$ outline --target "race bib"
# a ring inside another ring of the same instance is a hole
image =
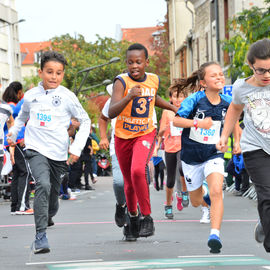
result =
[[[204,144],[216,144],[219,140],[220,136],[221,122],[219,121],[213,121],[213,124],[210,129],[197,128],[193,127],[190,128],[190,134],[189,138],[197,142]]]
[[[173,125],[173,121],[170,121],[170,132],[171,136],[181,136],[182,134],[183,128],[177,127]]]
[[[30,116],[30,121],[31,125],[37,128],[42,128],[50,130],[53,130],[58,127],[57,126],[55,122],[56,114],[55,110],[48,106],[35,106],[35,107],[31,109]]]

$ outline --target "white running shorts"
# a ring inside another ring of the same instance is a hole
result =
[[[215,172],[224,175],[224,162],[223,158],[218,158],[212,159],[207,161],[200,164],[192,165],[186,164],[186,163],[182,161],[182,167],[184,175],[187,188],[188,191],[193,191],[197,189],[201,186],[202,186],[203,182],[210,174]]]

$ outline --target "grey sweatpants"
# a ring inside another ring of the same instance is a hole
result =
[[[52,160],[44,156],[38,152],[33,150],[26,150],[25,155],[29,163],[32,175],[35,181],[34,213],[36,232],[45,232],[48,224],[48,217],[53,217],[57,213],[59,206],[58,198],[59,194],[60,188],[61,183],[64,176],[67,171],[67,165],[65,161],[58,161]]]

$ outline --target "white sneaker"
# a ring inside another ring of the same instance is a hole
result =
[[[210,223],[210,209],[207,207],[203,207],[201,208],[203,215],[202,213],[202,218],[200,219],[200,223],[205,224]]]

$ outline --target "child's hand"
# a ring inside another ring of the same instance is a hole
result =
[[[210,129],[213,124],[212,118],[211,117],[207,117],[202,120],[198,120],[198,127],[201,128],[206,129]]]
[[[156,157],[158,155],[158,151],[159,149],[156,145],[155,148],[153,152],[153,156]]]
[[[66,165],[71,165],[77,162],[79,158],[80,157],[72,154],[70,154],[70,155],[66,163],[68,164]]]
[[[224,153],[228,150],[228,144],[227,146],[228,140],[228,139],[223,136],[221,136],[219,141],[216,145],[216,149]]]
[[[142,90],[140,86],[141,85],[136,85],[132,88],[131,88],[128,94],[128,95],[132,101],[135,97],[141,96],[140,95],[142,94]]]
[[[12,134],[10,131],[7,135],[7,141],[10,146],[16,146],[16,143],[12,141],[14,140],[11,139],[12,136]]]
[[[234,142],[233,147],[233,154],[236,155],[241,154],[242,150],[241,152],[241,148],[239,142]]]
[[[107,138],[104,138],[100,140],[99,146],[102,150],[103,149],[107,150],[109,146],[109,142]]]

